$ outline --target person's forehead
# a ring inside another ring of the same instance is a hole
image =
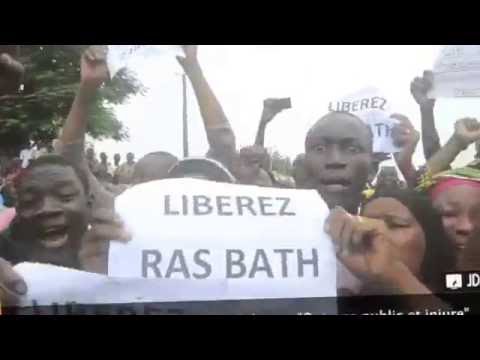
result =
[[[363,213],[373,213],[387,215],[396,214],[405,216],[406,215],[412,215],[409,209],[398,200],[394,198],[388,197],[380,197],[373,200],[364,206]]]
[[[38,166],[28,171],[20,185],[20,189],[24,189],[28,187],[51,187],[53,188],[61,184],[77,186],[81,186],[80,180],[72,167],[53,164],[48,164],[46,165]]]
[[[458,185],[450,187],[449,189],[442,191],[433,202],[436,207],[440,207],[445,206],[454,205],[460,208],[467,208],[473,206],[480,205],[480,188],[467,185]]]
[[[337,115],[332,115],[318,121],[316,125],[310,130],[308,138],[311,139],[320,139],[325,138],[341,140],[344,139],[352,139],[360,141],[368,141],[370,136],[367,125],[357,118],[346,114],[341,114]]]

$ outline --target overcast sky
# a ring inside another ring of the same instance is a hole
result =
[[[410,94],[409,87],[410,81],[432,67],[441,46],[368,45],[339,46],[327,45],[206,45],[199,47],[199,59],[206,76],[234,129],[238,147],[253,144],[264,99],[270,97],[292,97],[292,109],[283,112],[267,127],[266,146],[278,149],[283,154],[293,157],[304,151],[304,141],[306,132],[315,121],[328,112],[328,102],[369,86],[374,86],[382,90],[388,97],[393,111],[408,116],[416,127],[420,131],[419,109]],[[116,151],[122,155],[122,162],[127,151],[134,151],[137,159],[149,152],[163,150],[182,157],[182,104],[181,69],[173,58],[164,57],[158,59],[140,62],[131,67],[149,90],[145,96],[138,96],[115,109],[119,118],[129,130],[130,142],[101,141],[95,144],[96,152],[105,151],[111,158]],[[435,109],[436,122],[443,144],[452,133],[455,120],[465,116],[480,117],[479,99],[439,99]],[[207,142],[197,103],[190,84],[187,85],[190,150],[190,156],[203,156],[207,150]],[[465,164],[474,156],[471,148],[457,157],[457,164]],[[423,153],[420,143],[414,160],[418,165],[423,163]]]

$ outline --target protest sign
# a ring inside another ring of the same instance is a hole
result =
[[[207,280],[195,283],[187,282],[183,280],[163,279],[115,278],[97,274],[45,264],[29,263],[22,263],[15,266],[15,270],[26,282],[28,289],[27,295],[23,296],[17,307],[4,307],[6,314],[33,315],[71,315],[92,314],[113,315],[117,314],[158,315],[202,314],[225,314],[240,315],[283,314],[301,315],[312,314],[337,314],[337,299],[333,297],[325,298],[265,299],[223,301],[197,301],[169,302],[168,299],[188,297],[194,287],[199,292],[211,290],[222,285],[216,280]]]
[[[60,304],[72,303],[85,304],[113,304],[160,301],[168,301],[182,297],[186,290],[186,286],[200,288],[205,287],[205,283],[197,283],[189,284],[183,281],[175,280],[164,280],[133,278],[117,278],[47,264],[29,263],[22,263],[15,266],[15,270],[26,281],[28,289],[28,295],[21,299],[20,306],[29,306],[33,303],[40,306],[47,306],[55,303]]]
[[[338,101],[333,101],[329,103],[329,111],[342,111],[349,112],[357,116],[370,126],[374,137],[373,146],[373,151],[377,153],[394,153],[398,152],[402,149],[394,145],[392,137],[392,129],[396,123],[395,119],[390,118],[391,113],[391,108],[390,103],[385,96],[379,90],[374,87],[368,87],[345,97]]]
[[[433,85],[432,89],[428,94],[428,98],[455,97],[480,97],[480,45],[449,45],[442,48],[433,68]]]
[[[26,280],[28,292],[20,304],[20,313],[71,314],[91,313],[180,314],[336,314],[336,259],[331,241],[323,231],[324,221],[329,212],[326,205],[315,191],[277,189],[219,183],[194,179],[167,179],[134,186],[116,199],[116,211],[122,218],[133,239],[127,243],[110,242],[108,276],[43,264],[21,263],[14,268]]]
[[[127,67],[132,63],[133,59],[137,59],[141,58],[145,59],[157,56],[179,56],[186,57],[180,45],[108,45],[107,64],[111,78],[113,78],[120,69]]]
[[[280,189],[219,183],[195,179],[166,179],[139,185],[128,190],[116,199],[116,209],[134,239],[127,243],[114,242],[109,246],[108,273],[111,277],[173,279],[182,281],[187,292],[170,295],[168,291],[162,291],[163,301],[223,300],[324,297],[336,296],[336,260],[332,243],[323,230],[323,225],[328,213],[327,207],[316,191]]]

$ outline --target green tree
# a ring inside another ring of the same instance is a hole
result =
[[[271,154],[272,166],[272,170],[277,172],[280,174],[287,176],[292,176],[293,172],[293,168],[292,163],[289,157],[287,156],[282,156],[278,150],[274,150]]]
[[[29,140],[45,143],[51,142],[56,136],[64,121],[67,116],[78,86],[80,75],[80,54],[88,47],[83,45],[18,45],[14,54],[25,67],[26,71],[22,86],[18,93],[0,96],[0,152],[12,155],[18,154],[19,149],[28,144]],[[88,133],[95,139],[113,138],[118,141],[128,139],[128,131],[116,117],[112,105],[122,104],[132,96],[138,94],[144,94],[146,90],[142,84],[136,79],[132,73],[124,69],[117,74],[114,79],[104,86],[100,91],[91,112]]]

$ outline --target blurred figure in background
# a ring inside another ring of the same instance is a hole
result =
[[[114,183],[117,184],[131,184],[133,180],[133,176],[135,168],[135,164],[134,155],[132,152],[129,152],[126,157],[127,161],[116,169],[114,177]]]
[[[132,183],[133,185],[161,179],[167,178],[170,170],[179,161],[176,157],[170,153],[161,151],[150,153],[141,158],[135,165],[132,177]]]
[[[110,162],[108,160],[106,153],[102,152],[100,155],[100,164],[98,165],[96,174],[94,173],[98,179],[102,182],[106,182],[111,183],[113,182],[113,175],[114,171],[112,166]]]
[[[120,154],[116,153],[114,156],[114,166],[116,170],[120,165],[121,159],[121,158]]]

